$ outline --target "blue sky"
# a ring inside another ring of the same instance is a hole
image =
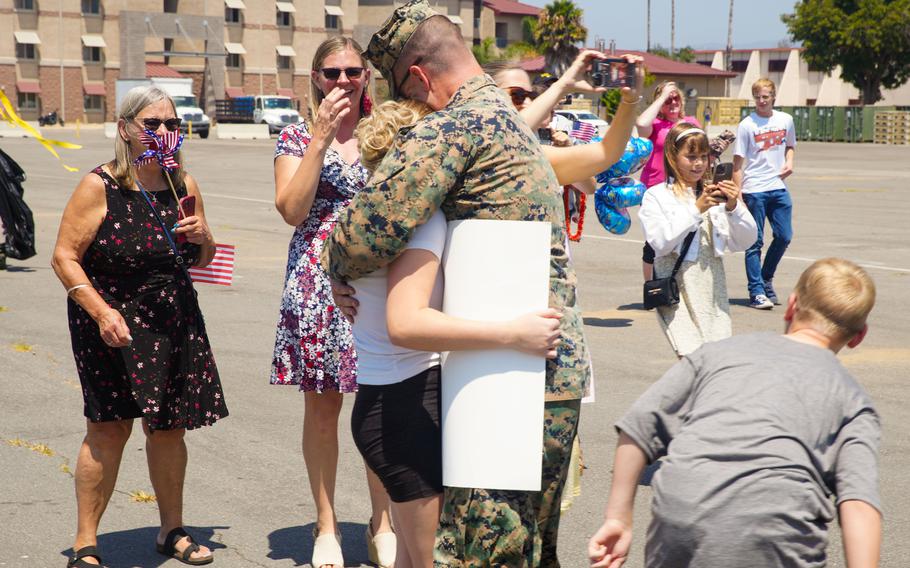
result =
[[[573,0],[584,12],[584,24],[588,30],[588,44],[593,46],[595,37],[603,37],[607,44],[614,38],[619,49],[644,49],[646,45],[646,0]],[[780,41],[788,38],[786,28],[780,19],[780,14],[793,12],[794,0],[769,0],[747,1],[739,0],[734,3],[733,48],[776,47]],[[723,48],[726,44],[729,0],[676,0],[676,48],[690,45],[696,49]],[[651,44],[670,47],[670,12],[671,0],[651,0]],[[520,0],[524,3],[543,7],[550,0]]]

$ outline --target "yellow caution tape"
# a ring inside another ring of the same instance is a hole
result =
[[[5,112],[0,112],[0,116],[8,122],[23,129],[30,134],[61,162],[61,164],[68,172],[77,172],[79,168],[71,167],[63,163],[62,159],[53,146],[57,146],[69,149],[81,149],[83,146],[67,142],[44,138],[39,132],[17,115],[10,101],[5,94],[0,88],[0,105]]]

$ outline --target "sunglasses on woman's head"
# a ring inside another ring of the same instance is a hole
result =
[[[326,79],[331,80],[337,80],[340,76],[343,71],[347,78],[359,78],[362,74],[365,68],[361,67],[355,67],[339,68],[327,67],[320,70]]]
[[[537,98],[538,94],[532,91],[525,90],[521,87],[510,87],[506,89],[513,103],[516,107],[521,105],[527,99],[533,100]]]
[[[181,118],[172,118],[163,120],[158,118],[146,118],[140,120],[146,129],[156,131],[163,123],[168,131],[175,131],[181,126]]]

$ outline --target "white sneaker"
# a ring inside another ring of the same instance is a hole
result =
[[[749,307],[756,309],[765,310],[769,310],[773,308],[774,304],[770,301],[768,297],[763,294],[758,294],[758,295],[751,297]]]

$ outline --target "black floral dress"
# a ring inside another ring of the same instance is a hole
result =
[[[133,339],[130,347],[109,348],[101,338],[97,323],[74,301],[68,300],[69,325],[74,356],[83,391],[85,416],[94,423],[143,417],[152,430],[191,429],[211,424],[228,415],[217,370],[192,284],[175,261],[174,254],[161,227],[141,193],[119,187],[113,178],[99,167],[92,171],[104,180],[108,210],[82,261],[82,265],[91,283],[108,304],[122,315]],[[155,207],[168,228],[177,221],[176,203],[169,190],[150,193]],[[185,243],[178,246],[188,266],[198,260],[199,246]],[[185,195],[185,188],[180,187],[177,194]]]

